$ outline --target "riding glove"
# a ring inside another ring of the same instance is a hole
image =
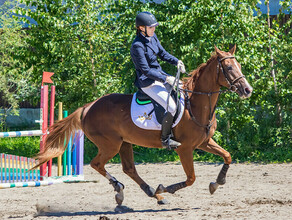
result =
[[[185,73],[186,72],[184,63],[180,60],[179,60],[177,64],[177,66],[178,70],[179,70],[183,73]]]
[[[167,76],[166,78],[166,82],[172,86],[173,86],[176,78],[172,76]]]
[[[177,85],[174,85],[174,83],[176,78],[172,76],[167,76],[166,81],[166,83],[170,84],[172,87],[173,85],[175,86]],[[181,80],[179,80],[179,88],[182,88],[183,84]]]

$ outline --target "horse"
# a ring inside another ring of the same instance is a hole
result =
[[[175,150],[179,157],[185,173],[187,177],[185,181],[173,184],[165,187],[161,184],[155,190],[144,181],[138,174],[134,164],[133,149],[132,144],[138,145],[143,147],[158,148],[162,148],[160,137],[162,131],[154,130],[146,130],[138,127],[131,121],[130,110],[131,102],[133,95],[125,94],[108,94],[98,99],[79,108],[69,116],[57,122],[49,128],[49,133],[47,137],[44,150],[40,152],[37,156],[39,162],[37,166],[38,167],[55,157],[62,155],[66,148],[66,137],[70,137],[73,132],[78,129],[82,129],[87,138],[97,146],[98,150],[98,154],[90,163],[91,167],[108,179],[116,192],[115,198],[118,206],[122,204],[124,198],[123,191],[125,186],[109,173],[105,170],[105,164],[117,154],[119,153],[121,160],[123,172],[133,179],[148,196],[156,199],[158,204],[166,204],[167,200],[160,194],[165,193],[174,193],[178,190],[192,185],[196,179],[194,170],[193,157],[193,153],[194,149],[200,149],[207,152],[221,156],[225,162],[215,182],[211,182],[209,186],[210,193],[213,194],[219,186],[225,184],[227,171],[232,161],[230,153],[217,144],[212,138],[217,126],[215,111],[219,95],[224,91],[220,90],[221,87],[226,87],[228,91],[236,92],[242,98],[247,98],[251,96],[253,89],[242,74],[241,67],[234,55],[236,49],[236,45],[227,52],[219,50],[215,45],[215,51],[207,62],[202,64],[195,70],[190,73],[189,77],[185,78],[181,90],[185,96],[185,109],[180,122],[173,129],[174,138],[182,144]]]

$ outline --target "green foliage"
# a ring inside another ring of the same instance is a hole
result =
[[[26,85],[35,88],[34,84],[40,84],[42,71],[55,72],[54,83],[57,87],[57,101],[63,101],[67,109],[73,110],[105,94],[114,92],[131,93],[135,91],[133,84],[135,76],[134,66],[130,56],[130,47],[135,35],[135,15],[141,11],[151,11],[156,17],[160,24],[155,31],[165,49],[178,58],[183,60],[188,70],[194,69],[210,58],[215,43],[220,49],[227,51],[235,44],[237,45],[236,57],[242,67],[242,71],[254,89],[253,95],[247,100],[240,100],[236,94],[227,93],[221,96],[217,113],[219,126],[213,138],[223,147],[228,150],[236,161],[266,161],[291,162],[292,147],[291,132],[292,119],[291,110],[292,41],[291,18],[284,25],[282,21],[284,8],[291,13],[291,0],[280,1],[282,8],[277,18],[272,20],[272,26],[268,27],[267,18],[256,7],[258,0],[239,1],[233,0],[213,1],[166,0],[159,4],[152,1],[122,0],[78,1],[21,0],[26,8],[17,7],[14,12],[19,15],[27,15],[36,21],[37,25],[31,23],[27,32],[7,30],[7,36],[1,35],[1,49],[6,50],[17,46],[17,51],[6,53],[11,67],[9,71],[15,70],[17,76],[31,71],[31,75],[25,75]],[[162,150],[135,147],[135,159],[143,161],[179,160],[175,153]],[[215,156],[198,151],[194,153],[194,160],[222,160]],[[174,66],[161,62],[163,69],[170,74],[176,71]],[[97,153],[96,148],[87,144],[90,155],[87,160]],[[1,71],[7,79],[12,80],[12,73]],[[0,80],[0,89],[10,84]],[[25,17],[18,17],[18,20],[29,22]],[[270,73],[275,69],[275,77]],[[120,161],[117,156],[113,161]],[[275,61],[272,66],[271,58]],[[7,16],[4,20],[9,21]]]
[[[109,42],[113,41],[112,36],[108,34],[110,31],[109,27],[102,25],[102,20],[106,19],[106,15],[102,16],[99,12],[104,9],[105,1],[54,1],[43,0],[39,1],[20,1],[27,5],[27,8],[18,8],[15,12],[21,15],[25,14],[34,20],[38,25],[32,24],[27,32],[30,37],[27,42],[30,46],[26,52],[24,59],[27,64],[34,66],[33,79],[39,83],[41,82],[41,73],[44,71],[50,71],[55,73],[54,78],[54,83],[58,89],[57,101],[62,100],[65,107],[74,109],[107,93],[116,92],[116,85],[120,80],[110,71],[113,61],[109,59],[110,54],[107,52],[111,50]],[[28,22],[25,17],[21,17],[21,20]]]
[[[17,114],[16,108],[17,108],[19,102],[23,100],[35,92],[35,87],[33,83],[29,82],[31,71],[31,69],[26,67],[25,63],[20,57],[23,52],[25,47],[28,46],[25,41],[27,37],[24,31],[20,29],[21,25],[15,21],[12,16],[12,8],[17,6],[17,1],[11,0],[13,1],[7,1],[0,6],[0,28],[1,26],[0,35],[0,93],[2,102],[6,104],[5,106],[0,106],[0,128],[6,127],[4,125],[5,117],[9,114]]]
[[[255,161],[262,160],[266,161],[270,159],[281,161],[290,161],[292,143],[291,138],[291,126],[292,122],[291,109],[291,59],[292,55],[291,44],[291,19],[284,25],[280,26],[283,15],[280,13],[277,19],[272,21],[272,28],[268,28],[267,17],[256,8],[258,1],[252,0],[243,2],[238,0],[232,1],[215,1],[211,0],[201,1],[184,1],[169,0],[159,4],[147,0],[145,5],[135,1],[116,1],[106,13],[112,12],[114,15],[109,22],[113,27],[117,27],[117,39],[131,37],[130,43],[135,36],[129,34],[129,29],[133,30],[135,16],[140,11],[150,11],[156,16],[160,24],[155,31],[166,50],[183,60],[189,69],[194,69],[202,63],[207,61],[214,50],[214,43],[223,50],[228,51],[232,45],[237,44],[236,58],[241,63],[243,73],[254,88],[254,93],[249,100],[241,100],[234,94],[223,94],[219,102],[220,109],[216,112],[219,116],[219,126],[214,138],[220,145],[229,150],[235,160],[251,160]],[[214,156],[200,152],[194,155],[195,159],[211,159],[218,160]],[[272,68],[271,63],[271,53],[276,61],[274,68],[276,72],[275,81],[277,87],[276,91],[274,80],[271,74]],[[174,67],[162,62],[163,69],[171,73],[175,72]],[[117,47],[129,54],[130,44],[117,45]],[[282,1],[284,10],[292,6],[291,1]],[[129,69],[121,69],[121,74],[127,80]],[[258,12],[258,16],[254,16],[254,10]],[[268,52],[269,46],[272,52]]]
[[[1,153],[17,155],[19,156],[32,157],[36,155],[39,151],[40,139],[40,137],[20,137],[16,138],[1,138],[0,145],[0,151]]]
[[[170,151],[163,149],[151,149],[138,146],[133,146],[134,156],[135,162],[139,163],[154,162],[176,161],[180,160],[179,159],[178,155],[174,151]],[[84,152],[85,152],[84,158],[84,162],[88,164],[97,154],[98,152],[98,148],[91,142],[86,138],[85,137],[85,142],[84,146],[85,146]],[[110,160],[111,163],[120,163],[121,161],[118,153],[115,157]]]

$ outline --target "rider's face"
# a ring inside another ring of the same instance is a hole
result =
[[[145,27],[146,27],[147,31],[147,35],[151,37],[152,36],[154,35],[155,30],[155,26],[153,27],[146,26],[141,26],[139,27],[143,34],[145,35]]]
[[[147,25],[146,29],[147,27],[147,33],[149,37],[150,35],[150,37],[154,35],[155,30],[155,26],[153,27],[148,27]]]

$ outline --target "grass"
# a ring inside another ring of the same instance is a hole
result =
[[[254,162],[277,163],[287,163],[292,162],[292,151],[291,147],[281,148],[271,147],[273,148],[266,148],[265,151],[261,151],[258,149],[252,149],[252,148],[241,150],[241,151],[230,149],[229,150],[231,154],[233,161],[242,162]],[[0,138],[0,152],[3,153],[17,155],[21,156],[32,157],[36,155],[39,151],[39,147],[40,137],[20,137],[16,138]],[[180,161],[179,157],[175,151],[170,151],[163,149],[154,149],[141,147],[137,146],[133,146],[134,156],[135,162],[140,163],[152,163],[172,161]],[[200,150],[194,150],[193,155],[194,161],[215,162],[223,162],[223,159],[219,156],[204,152]],[[90,142],[86,137],[85,140],[85,149],[84,162],[88,163],[97,155],[98,151],[97,147]],[[110,162],[115,163],[120,163],[121,161],[118,153],[115,157],[110,160]]]

